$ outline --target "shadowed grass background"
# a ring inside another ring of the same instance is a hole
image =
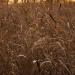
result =
[[[59,7],[59,3],[58,5],[56,4],[51,7],[49,4],[41,3],[43,4],[36,4],[26,3],[28,4],[17,5],[19,4],[12,6],[14,5],[8,6],[4,5],[0,6],[0,75],[75,75],[75,37],[75,13],[75,5],[73,4],[62,4],[60,10]]]

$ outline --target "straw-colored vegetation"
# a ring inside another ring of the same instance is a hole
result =
[[[56,3],[53,4],[48,2],[36,3],[32,3],[18,4],[8,5],[2,2],[0,5],[0,75],[75,75],[75,11],[75,7],[74,3],[66,4]]]

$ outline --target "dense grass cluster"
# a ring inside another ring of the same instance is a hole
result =
[[[75,75],[75,37],[75,6],[73,5],[62,5],[60,8],[59,4],[56,4],[52,6],[50,6],[50,4],[43,3],[39,4],[40,3],[34,4],[26,3],[28,4],[22,5],[13,5],[7,6],[5,5],[1,6],[0,4],[0,75]]]

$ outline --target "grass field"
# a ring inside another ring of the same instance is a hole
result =
[[[59,4],[55,4],[52,6],[49,4],[44,3],[38,4],[40,3],[32,4],[29,3],[20,5],[18,4],[12,5],[6,6],[8,5],[0,5],[0,75],[75,75],[75,5],[74,3],[68,4],[63,4],[60,6]]]

